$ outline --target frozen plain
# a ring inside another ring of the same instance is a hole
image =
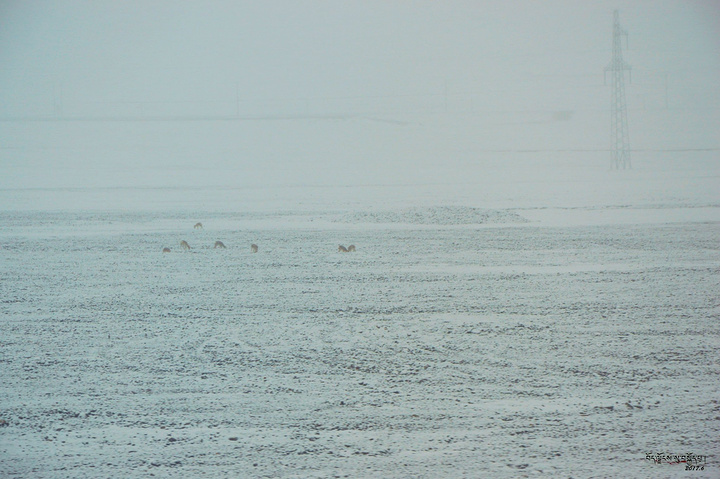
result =
[[[402,185],[257,189],[168,188],[162,189],[3,189],[0,275],[0,420],[0,474],[4,477],[553,477],[717,477],[720,429],[719,358],[720,334],[720,193],[717,171],[654,173],[641,167],[630,172],[570,171],[550,180],[532,181],[532,171],[517,178],[497,176],[481,186],[454,182],[405,189]],[[685,471],[685,465],[652,464],[646,453],[707,454],[705,471]],[[338,254],[337,244],[357,244],[356,253]],[[184,238],[194,249],[184,253],[177,244]],[[259,254],[250,253],[250,242],[260,245]],[[220,239],[229,249],[211,248]]]

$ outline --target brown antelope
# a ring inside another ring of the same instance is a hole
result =
[[[219,248],[226,249],[226,247],[222,241],[216,241],[214,247],[215,248]]]
[[[338,252],[348,252],[348,249],[342,245],[339,245],[338,248]]]
[[[203,226],[201,222],[199,222],[194,225],[194,229],[203,229]]]
[[[252,253],[257,253],[258,251],[258,246],[255,244],[251,244],[251,249]]]
[[[170,248],[166,247],[164,247],[162,251],[164,253],[169,253],[171,252]]]
[[[356,249],[355,245],[349,245],[347,249],[348,252],[352,252],[356,251]]]
[[[189,244],[184,240],[180,242],[180,246],[184,249],[186,250],[190,250],[191,249]]]

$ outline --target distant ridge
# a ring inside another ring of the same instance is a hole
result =
[[[378,223],[401,224],[436,225],[500,224],[505,223],[526,223],[530,221],[515,213],[505,210],[497,210],[468,207],[440,206],[436,207],[415,207],[395,211],[375,212],[357,212],[344,215],[337,220],[338,222],[357,223]]]

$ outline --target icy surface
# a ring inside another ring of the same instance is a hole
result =
[[[498,477],[717,477],[720,429],[719,358],[720,342],[720,170],[715,158],[696,165],[681,158],[658,169],[639,161],[636,170],[612,173],[579,159],[555,165],[550,178],[547,164],[516,158],[512,169],[490,164],[432,170],[424,181],[308,185],[222,186],[199,174],[195,186],[115,187],[98,178],[88,186],[44,186],[0,187],[0,476],[29,478],[96,477]],[[705,471],[685,471],[685,465],[653,464],[646,453],[708,455]],[[338,253],[338,245],[357,245],[354,253]],[[219,239],[228,249],[212,248]]]
[[[420,221],[410,221],[408,209],[203,214],[192,211],[3,211],[0,321],[0,468],[4,477],[116,477],[120,471],[143,477],[683,477],[717,477],[720,429],[718,383],[720,232],[716,208],[708,207],[700,220],[615,222],[582,208],[586,219],[558,226],[557,218],[575,209],[492,210],[443,206],[412,210]],[[662,452],[710,455],[705,471],[685,472],[684,465],[654,465],[645,454]],[[355,253],[337,253],[337,244],[357,244]],[[481,224],[485,217],[508,218],[509,223]],[[191,251],[181,251],[180,240],[190,243]],[[228,249],[212,248],[221,239]]]

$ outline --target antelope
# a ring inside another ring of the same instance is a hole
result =
[[[251,244],[251,249],[252,253],[257,253],[258,251],[258,246],[255,244]]]
[[[180,242],[180,246],[184,249],[186,250],[190,250],[191,249],[189,244],[184,240]]]
[[[226,249],[226,247],[222,241],[216,241],[214,245],[214,248],[219,248]]]
[[[347,248],[342,245],[339,245],[338,248],[338,252],[349,252]]]
[[[352,252],[356,251],[356,249],[355,245],[349,245],[347,249],[348,252]]]
[[[164,253],[169,253],[171,252],[170,248],[166,247],[164,247],[162,251]]]
[[[203,226],[201,222],[199,222],[194,225],[194,229],[203,229]]]

